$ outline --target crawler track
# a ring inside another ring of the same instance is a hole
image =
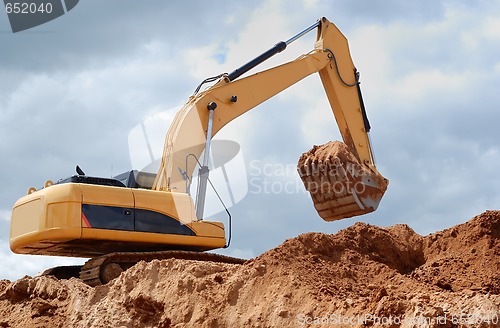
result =
[[[204,261],[216,262],[234,264],[242,264],[247,260],[217,254],[200,252],[171,250],[173,251],[143,252],[132,253],[130,252],[122,252],[112,253],[88,260],[82,267],[80,273],[80,278],[86,283],[91,286],[96,286],[107,283],[120,275],[120,273],[141,261],[149,262],[156,259],[161,260],[172,258],[178,259]]]

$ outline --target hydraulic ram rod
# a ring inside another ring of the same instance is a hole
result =
[[[319,26],[320,22],[318,21],[286,41],[281,41],[276,44],[270,49],[260,55],[249,62],[229,73],[227,77],[231,82],[250,70],[268,59],[276,54],[281,52],[286,49],[287,45],[293,42],[309,32]]]

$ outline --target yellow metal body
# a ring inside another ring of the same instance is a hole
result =
[[[176,249],[196,250],[200,251],[224,247],[225,243],[224,226],[221,222],[199,221],[195,219],[193,202],[189,195],[182,193],[161,192],[150,190],[72,183],[65,183],[47,187],[23,197],[16,202],[12,210],[10,247],[14,253],[82,257],[92,257],[118,251],[142,251]],[[82,204],[88,205],[112,207],[128,210],[138,209],[162,214],[179,221],[179,225],[184,225],[193,231],[195,235],[186,235],[96,228],[91,226],[82,214]]]

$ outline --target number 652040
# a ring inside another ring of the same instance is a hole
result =
[[[42,3],[38,4],[33,2],[30,3],[26,2],[18,3],[20,2],[8,2],[5,6],[6,13],[9,14],[13,13],[16,14],[33,14],[37,13],[44,14],[42,13],[50,14],[53,8],[50,2],[46,3]]]

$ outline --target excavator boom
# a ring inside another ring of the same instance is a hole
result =
[[[287,42],[281,42],[260,56],[231,73],[223,76],[215,85],[191,97],[187,103],[177,114],[166,136],[162,161],[153,189],[167,191],[188,192],[185,177],[192,175],[204,150],[206,158],[209,150],[209,140],[223,127],[231,121],[311,74],[319,73],[342,137],[352,161],[346,162],[347,158],[335,158],[331,155],[299,164],[299,173],[306,188],[310,192],[318,212],[323,219],[330,221],[367,213],[376,209],[389,182],[380,175],[376,169],[368,136],[369,126],[360,91],[357,72],[351,58],[347,40],[337,27],[323,17],[318,22]],[[318,27],[317,40],[313,51],[285,64],[237,80],[237,78],[271,56],[283,50],[287,44],[314,28]],[[313,161],[325,163],[336,161],[345,167],[355,165],[360,176],[353,176],[348,174],[331,176],[331,170],[316,170]],[[202,220],[203,190],[206,186],[202,182],[198,190],[197,218]],[[207,179],[209,169],[204,164],[200,169],[200,177]],[[362,195],[353,189],[354,185],[363,190]],[[344,189],[338,193],[339,183],[343,183]]]

